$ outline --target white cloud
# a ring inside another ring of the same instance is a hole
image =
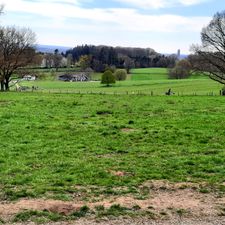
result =
[[[67,2],[79,3],[79,0],[64,0],[59,1],[51,0],[47,2],[45,1],[35,1],[35,2],[20,0],[7,0],[6,11],[29,13],[39,15],[50,19],[49,22],[50,22],[49,27],[53,25],[55,28],[72,27],[73,23],[66,22],[67,19],[79,19],[89,21],[92,25],[97,27],[97,29],[101,29],[100,25],[104,26],[108,24],[113,27],[117,27],[118,30],[124,30],[144,32],[154,31],[159,32],[166,32],[189,31],[200,31],[203,26],[207,24],[210,18],[206,17],[187,17],[175,15],[156,15],[142,14],[135,9],[117,8],[102,9],[98,8],[90,9],[83,8],[77,5],[69,5],[64,3]],[[187,3],[191,1],[198,1],[196,0],[179,0]],[[29,21],[31,25],[32,25],[32,21]],[[48,26],[47,22],[44,26]]]
[[[154,9],[164,8],[177,6],[181,5],[185,6],[189,6],[199,4],[210,0],[113,0],[115,1],[127,4],[128,5],[135,6],[139,8]]]
[[[46,1],[42,0],[37,1],[17,0],[5,0],[5,7],[6,15],[2,16],[3,24],[10,25],[23,25],[28,26],[37,33],[38,39],[43,44],[45,39],[50,45],[50,38],[52,43],[57,44],[72,45],[74,41],[79,39],[83,43],[93,43],[118,45],[116,44],[124,45],[137,43],[137,46],[143,46],[145,42],[151,47],[156,48],[150,43],[146,41],[148,36],[150,41],[153,33],[163,36],[174,33],[177,34],[177,39],[179,40],[182,33],[193,34],[199,34],[203,26],[208,24],[211,18],[207,17],[188,17],[168,14],[164,15],[159,15],[143,14],[136,9],[128,8],[110,8],[106,9],[102,8],[83,8],[80,4],[83,0],[50,0]],[[155,4],[155,7],[163,6],[165,0],[153,1],[143,1],[143,2]],[[193,4],[198,0],[178,0],[184,4]],[[136,34],[140,34],[139,39],[132,39]],[[163,45],[166,45],[167,39],[162,39]],[[7,17],[7,13],[14,16],[13,18]],[[129,0],[129,2],[136,2],[136,0]],[[84,0],[87,1],[93,1],[91,0]],[[173,2],[168,0],[167,2]],[[170,48],[171,46],[167,44]]]

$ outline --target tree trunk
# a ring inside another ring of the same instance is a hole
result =
[[[1,81],[1,90],[3,93],[4,89],[4,81]]]
[[[5,91],[9,91],[9,79],[7,77],[5,80]]]

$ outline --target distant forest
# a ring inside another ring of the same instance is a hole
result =
[[[78,46],[65,52],[66,57],[70,56],[74,61],[79,61],[84,55],[83,60],[86,60],[86,62],[90,68],[97,72],[103,72],[106,67],[113,66],[117,68],[125,68],[129,73],[129,69],[134,68],[162,67],[170,68],[174,67],[177,57],[176,55],[171,55],[167,56],[156,52],[150,48],[143,48],[121,47],[100,46],[88,45],[81,45],[83,46]]]

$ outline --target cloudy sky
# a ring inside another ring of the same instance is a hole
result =
[[[182,53],[188,53],[191,43],[200,43],[200,32],[203,26],[207,25],[210,20],[215,13],[224,9],[224,0],[0,0],[5,5],[4,14],[1,18],[1,24],[6,25],[12,25],[30,27],[37,35],[37,40],[39,44],[57,45],[71,47],[82,44],[93,44],[97,45],[101,44],[115,46],[150,47],[161,53],[173,53],[180,49]]]

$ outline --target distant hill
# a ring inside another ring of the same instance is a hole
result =
[[[37,51],[45,53],[54,53],[55,49],[58,49],[60,53],[63,52],[65,53],[66,51],[72,48],[72,47],[59,46],[49,45],[37,45]]]

